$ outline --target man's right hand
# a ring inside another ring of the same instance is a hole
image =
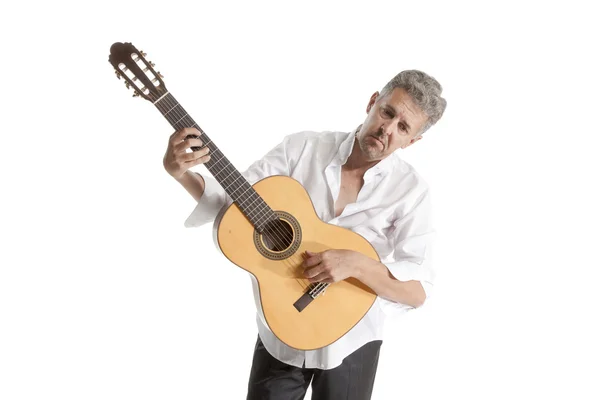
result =
[[[170,136],[167,149],[163,159],[163,164],[166,171],[176,180],[180,180],[187,170],[193,166],[205,163],[210,160],[209,150],[208,146],[200,150],[196,151],[187,152],[187,149],[194,147],[201,147],[203,144],[201,140],[189,135],[195,135],[200,136],[201,132],[195,128],[184,128],[177,131]]]

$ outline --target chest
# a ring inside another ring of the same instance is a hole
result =
[[[348,204],[356,202],[359,193],[364,183],[363,175],[358,175],[342,171],[341,176],[340,191],[334,205],[335,217],[338,217],[343,211]]]

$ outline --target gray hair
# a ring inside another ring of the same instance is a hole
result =
[[[420,136],[438,121],[442,116],[445,110],[447,102],[441,95],[442,87],[437,80],[423,72],[418,70],[406,70],[399,73],[386,84],[378,97],[383,97],[390,93],[396,88],[403,88],[427,116],[427,120],[421,131],[415,136]]]

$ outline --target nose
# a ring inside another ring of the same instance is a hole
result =
[[[381,126],[381,131],[385,134],[383,135],[390,136],[394,131],[394,124],[390,121],[388,122],[383,122]]]

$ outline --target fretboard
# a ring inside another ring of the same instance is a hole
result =
[[[214,143],[169,92],[154,103],[157,108],[173,127],[177,130],[187,127],[194,127],[201,132],[199,138],[202,142],[202,147],[190,147],[194,152],[208,146],[210,150],[210,160],[204,164],[209,171],[258,231],[262,232],[267,222],[276,219],[274,212],[264,201],[252,187],[241,173],[235,168]]]

